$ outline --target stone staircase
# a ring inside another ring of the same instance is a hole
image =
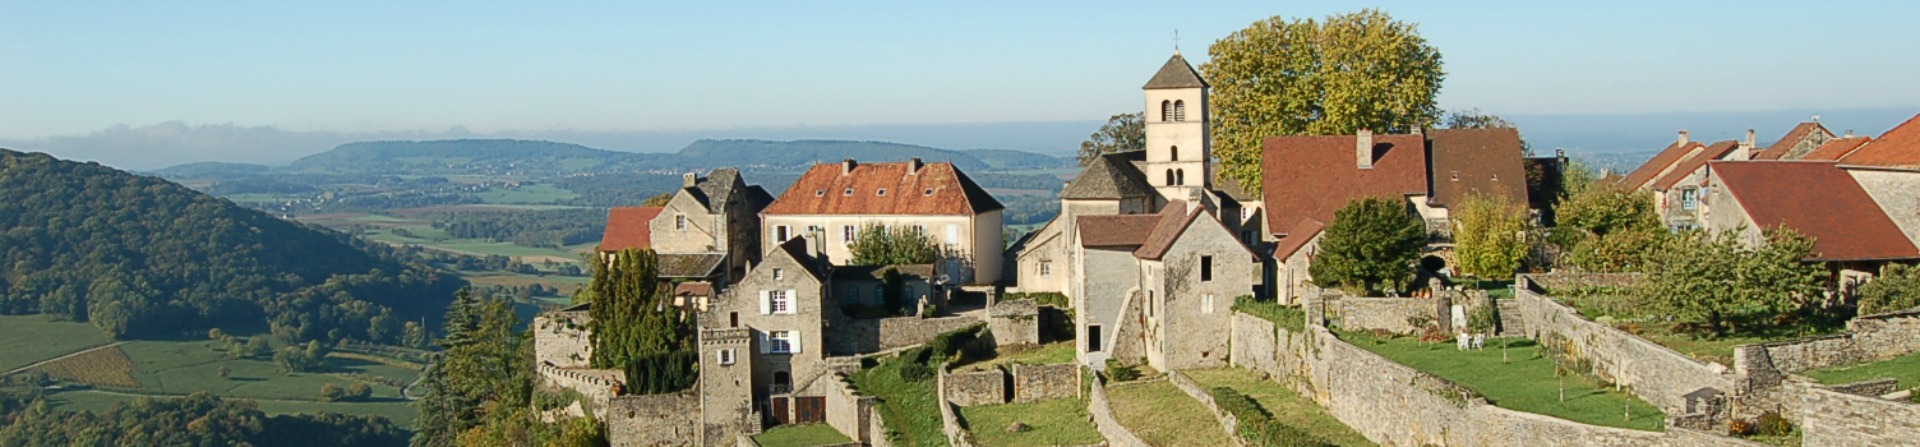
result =
[[[1500,335],[1507,336],[1528,336],[1529,333],[1522,316],[1520,306],[1516,300],[1509,298],[1496,300],[1500,319]]]

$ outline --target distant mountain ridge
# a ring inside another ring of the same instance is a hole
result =
[[[345,144],[328,151],[303,157],[284,167],[212,162],[192,163],[161,169],[153,172],[169,178],[224,177],[283,172],[316,172],[391,175],[438,175],[472,173],[542,173],[557,174],[618,171],[702,170],[722,165],[773,170],[798,170],[819,162],[832,162],[849,158],[870,161],[898,161],[916,157],[928,161],[948,161],[967,171],[1059,168],[1073,165],[1071,159],[1020,151],[997,149],[954,150],[880,141],[811,140],[701,139],[674,153],[638,153],[604,150],[575,144],[547,141],[503,139],[461,139],[416,141],[370,141]]]

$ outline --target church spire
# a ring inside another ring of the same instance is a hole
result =
[[[1208,88],[1209,87],[1194,69],[1176,50],[1175,54],[1165,63],[1142,89],[1150,89]]]

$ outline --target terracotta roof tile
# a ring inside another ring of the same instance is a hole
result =
[[[1802,157],[1801,160],[1814,161],[1836,161],[1845,157],[1861,147],[1873,141],[1871,137],[1860,136],[1856,137],[1836,138],[1831,140]]]
[[[863,163],[854,162],[852,172],[843,175],[843,163],[817,163],[763,211],[768,215],[971,215],[1005,208],[999,202],[949,162],[923,163],[917,173],[910,173],[908,162]]]
[[[1785,156],[1789,150],[1803,140],[1817,132],[1833,135],[1817,122],[1800,122],[1785,135],[1768,147],[1755,153],[1753,159],[1758,160],[1778,160]]]
[[[1740,143],[1734,140],[1725,140],[1706,147],[1704,150],[1693,153],[1679,162],[1674,164],[1674,168],[1653,182],[1651,187],[1656,190],[1664,191],[1670,189],[1684,179],[1690,174],[1706,166],[1709,162],[1717,160],[1738,148]]]
[[[650,221],[662,211],[663,207],[617,207],[610,210],[606,228],[603,234],[603,239],[598,248],[603,252],[615,252],[627,249],[647,249],[651,247],[650,236]]]
[[[1768,230],[1783,225],[1815,239],[1813,261],[1911,259],[1920,258],[1920,252],[1852,177],[1832,162],[1796,161],[1724,161],[1711,163],[1711,170],[1719,182],[1739,203],[1756,225]]]
[[[1143,245],[1162,216],[1153,214],[1133,214],[1131,215],[1102,215],[1080,216],[1076,218],[1081,247],[1131,247]]]
[[[1492,129],[1449,129],[1428,131],[1433,196],[1428,199],[1433,206],[1445,206],[1458,203],[1468,195],[1477,192],[1506,198],[1512,203],[1527,204],[1526,172],[1523,162],[1524,148],[1517,130],[1509,128]]]
[[[1187,202],[1180,200],[1174,200],[1165,205],[1159,214],[1159,218],[1143,243],[1134,253],[1137,258],[1146,259],[1159,259],[1179,238],[1198,215],[1202,213],[1204,209],[1198,209],[1188,212]]]
[[[1888,131],[1864,146],[1859,148],[1839,161],[1845,165],[1914,169],[1920,167],[1920,114]]]
[[[1702,143],[1690,141],[1684,144],[1677,142],[1668,146],[1645,163],[1619,180],[1616,184],[1635,189],[1646,186],[1669,167],[1680,161],[1691,152],[1697,149],[1706,147]]]
[[[1266,138],[1263,143],[1262,166],[1262,194],[1265,204],[1268,228],[1277,231],[1304,218],[1331,221],[1335,212],[1354,199],[1370,197],[1400,198],[1428,193],[1425,139],[1420,135],[1398,135],[1376,134],[1374,138],[1374,163],[1372,169],[1359,169],[1356,158],[1356,136],[1279,136]]]
[[[676,296],[712,296],[713,288],[712,283],[704,281],[685,281],[675,286],[673,294]]]
[[[1315,219],[1307,218],[1300,221],[1285,231],[1286,236],[1279,240],[1274,252],[1274,259],[1283,262],[1303,247],[1324,229],[1325,224]]]

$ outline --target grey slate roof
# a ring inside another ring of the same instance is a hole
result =
[[[736,188],[746,188],[737,168],[716,168],[705,177],[698,180],[695,185],[690,191],[694,193],[694,197],[707,207],[710,212],[719,212],[726,209],[734,193]]]
[[[1176,52],[1158,71],[1142,89],[1149,89],[1207,88],[1209,86],[1183,57]]]
[[[1061,194],[1062,199],[1119,199],[1153,195],[1153,189],[1143,173],[1133,161],[1145,154],[1142,150],[1104,155],[1089,163],[1082,173],[1064,187]]]
[[[657,275],[666,278],[709,278],[716,275],[725,258],[725,254],[712,253],[708,254],[657,254]]]

